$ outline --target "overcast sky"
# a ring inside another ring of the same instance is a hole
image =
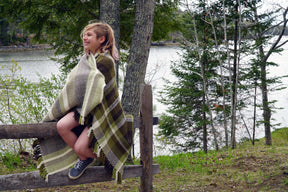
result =
[[[279,8],[280,6],[284,8],[287,8],[288,4],[288,0],[262,0],[262,4],[263,4],[262,8],[260,9],[258,13],[260,14],[264,12],[261,11],[267,12],[270,12],[271,10],[275,10]],[[182,0],[182,2],[184,5],[182,6],[184,10],[185,9],[188,1],[190,5],[189,6],[192,10],[193,8],[193,2],[199,2],[196,0]],[[215,1],[216,0],[207,0],[205,1],[209,4]],[[281,18],[283,11],[282,11],[278,13],[280,14],[280,16]],[[261,3],[257,4],[260,5],[260,4]]]

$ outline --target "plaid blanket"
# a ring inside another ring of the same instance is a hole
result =
[[[127,159],[132,144],[133,126],[133,117],[129,115],[125,115],[119,99],[119,95],[116,83],[116,79],[114,61],[110,55],[107,53],[94,56],[92,54],[88,56],[84,55],[76,66],[69,74],[65,85],[55,102],[45,117],[43,121],[57,121],[72,109],[77,111],[80,115],[79,123],[83,125],[87,116],[92,116],[92,123],[89,129],[89,137],[93,150],[105,166],[105,169],[112,174],[112,178],[121,184],[124,164]],[[76,162],[78,158],[75,152],[59,137],[47,138],[38,141],[38,148],[40,152],[38,160],[38,166],[41,176],[48,180],[48,176],[55,173],[69,168]]]

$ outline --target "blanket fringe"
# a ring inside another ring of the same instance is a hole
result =
[[[97,155],[97,160],[100,161],[100,164],[103,165],[106,172],[111,175],[112,178],[119,184],[123,183],[122,182],[122,177],[121,173],[119,173],[109,161],[105,155],[103,151],[99,146],[98,142],[94,140],[94,145],[93,150]],[[91,135],[93,135],[92,133]]]
[[[40,147],[40,140],[38,139],[34,141],[32,145],[33,151],[33,157],[37,162],[37,169],[39,169],[39,173],[42,178],[46,180],[47,175],[48,173],[45,166],[43,162],[43,160]]]

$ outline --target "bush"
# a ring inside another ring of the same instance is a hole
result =
[[[63,77],[52,75],[52,78],[43,78],[39,77],[39,82],[30,82],[25,78],[19,75],[21,71],[21,67],[16,62],[12,60],[12,64],[10,67],[6,66],[2,66],[2,69],[8,68],[9,73],[0,76],[0,106],[2,110],[0,112],[0,124],[16,124],[39,123],[47,112],[49,106],[51,106],[63,85]],[[15,146],[15,139],[13,142],[5,140],[0,140],[0,153],[6,151],[15,153],[29,150],[32,141],[28,139],[19,139]]]

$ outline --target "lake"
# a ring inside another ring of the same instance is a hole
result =
[[[171,74],[170,67],[171,62],[179,60],[181,56],[181,49],[178,47],[151,47],[147,68],[146,78],[146,82],[149,82],[153,88],[153,102],[155,107],[154,116],[158,116],[166,110],[166,106],[157,101],[158,96],[158,92],[162,89],[164,84],[163,77],[172,80],[176,78]],[[59,64],[49,59],[54,53],[41,50],[39,51],[34,51],[6,53],[0,53],[0,66],[5,65],[11,66],[11,59],[14,59],[22,68],[22,75],[32,81],[37,81],[38,79],[37,73],[43,77],[50,77],[52,73],[55,74],[59,74]],[[280,107],[285,109],[279,109],[274,112],[272,118],[274,118],[273,123],[281,123],[281,125],[275,128],[288,127],[287,108],[288,110],[288,90],[285,89],[274,93],[270,93],[269,100],[277,99],[278,101],[275,105],[275,107]],[[284,50],[281,55],[274,55],[269,59],[279,64],[279,67],[270,67],[270,76],[277,76],[288,75],[288,45],[284,45]],[[247,136],[246,131],[243,127],[239,126],[239,130],[236,132],[241,136]],[[264,128],[259,127],[256,134],[258,138],[264,136]],[[283,79],[283,85],[288,86],[288,78]],[[8,71],[1,70],[0,74],[6,74]],[[252,122],[245,122],[250,126]],[[161,149],[157,154],[157,155],[161,154]],[[154,132],[158,132],[156,128]],[[139,143],[136,139],[135,143]],[[135,154],[138,154],[137,149]],[[223,129],[220,126],[219,129]]]

